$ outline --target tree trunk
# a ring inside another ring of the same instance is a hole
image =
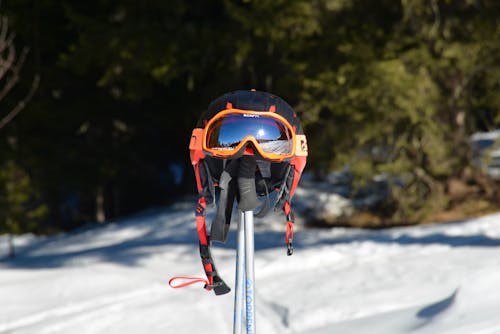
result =
[[[104,223],[106,219],[104,204],[104,192],[103,187],[98,187],[96,195],[96,219],[98,223]]]
[[[15,250],[14,239],[14,235],[9,233],[8,236],[8,241],[9,251],[8,258],[14,258],[15,256]]]

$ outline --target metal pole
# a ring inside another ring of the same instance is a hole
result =
[[[233,334],[242,334],[242,326],[244,319],[244,308],[245,292],[244,285],[245,277],[244,273],[245,263],[245,250],[244,225],[245,227],[244,215],[242,211],[238,211],[238,216],[237,243],[236,266],[235,292],[234,307],[234,315]]]
[[[247,334],[256,334],[255,321],[255,302],[254,295],[255,291],[254,276],[254,230],[253,211],[243,211],[244,223],[245,255],[245,287],[246,299],[245,297],[246,305],[246,324]]]

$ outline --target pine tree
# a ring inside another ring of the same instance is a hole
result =
[[[12,161],[9,161],[0,166],[0,233],[7,233],[9,236],[9,254],[12,258],[15,254],[15,251],[13,239],[14,235],[34,231],[38,228],[39,224],[47,215],[47,207],[40,202],[39,196],[34,189],[31,178],[28,174]]]

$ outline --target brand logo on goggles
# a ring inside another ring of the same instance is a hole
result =
[[[260,118],[260,115],[248,114],[243,114],[243,117],[254,118]]]

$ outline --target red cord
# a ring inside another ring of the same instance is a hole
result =
[[[183,276],[177,276],[170,279],[169,282],[170,287],[177,289],[177,288],[181,288],[194,284],[199,283],[203,283],[206,285],[210,284],[209,283],[207,279],[202,278]],[[177,280],[181,280],[185,281],[184,283],[180,283],[176,285],[175,286],[173,282]]]

